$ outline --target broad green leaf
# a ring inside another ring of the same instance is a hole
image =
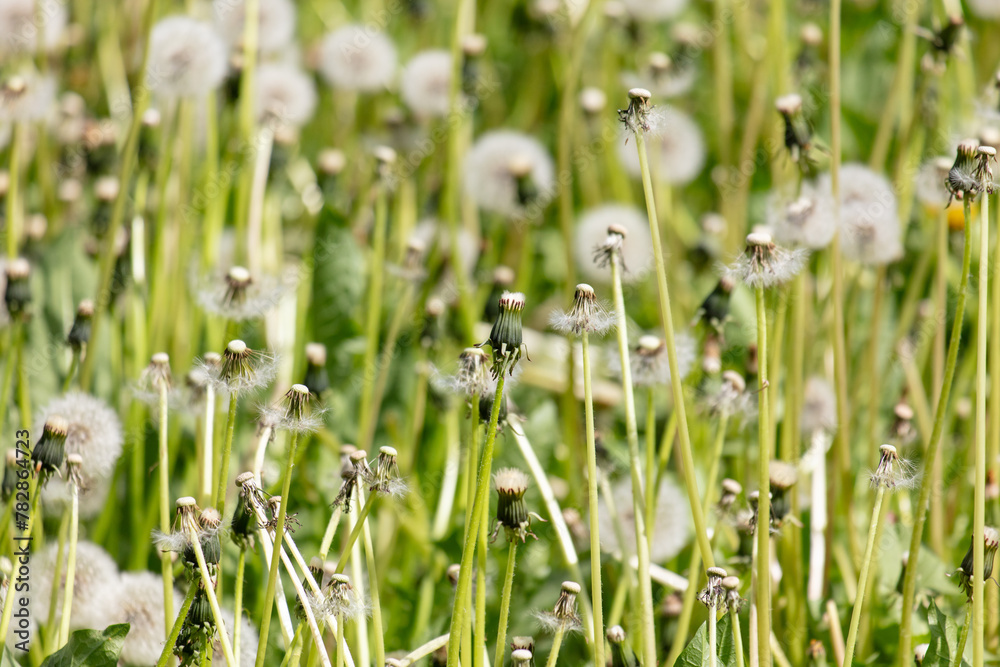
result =
[[[943,613],[931,599],[927,612],[927,620],[930,630],[930,641],[923,663],[924,667],[950,667],[953,654],[957,649],[959,629],[954,621]],[[969,664],[963,660],[962,665]]]
[[[66,646],[50,656],[42,663],[42,667],[116,667],[126,637],[130,629],[129,623],[110,625],[103,631],[83,629],[72,633]]]
[[[708,626],[707,622],[701,625],[692,639],[680,654],[676,663],[677,667],[709,667],[709,641]],[[735,649],[728,615],[724,615],[717,623],[717,667],[732,667],[736,664]]]

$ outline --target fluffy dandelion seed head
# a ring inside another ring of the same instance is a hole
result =
[[[665,341],[657,336],[648,334],[640,337],[630,358],[632,382],[635,387],[650,387],[670,384],[671,378],[668,353]],[[675,336],[675,346],[678,368],[682,379],[686,377],[694,367],[697,355],[697,344],[694,338],[685,332],[678,332]],[[612,373],[620,377],[621,373],[620,357],[612,356],[609,360],[609,366]]]
[[[735,281],[741,281],[751,288],[768,288],[785,283],[793,277],[804,267],[808,252],[804,249],[789,250],[775,244],[767,231],[754,231],[746,237],[746,250],[734,263],[727,267],[724,275]]]
[[[43,119],[53,111],[56,99],[57,84],[53,77],[32,72],[26,72],[8,78],[0,83],[0,124],[5,123],[31,122]]]
[[[550,322],[554,329],[564,334],[580,334],[584,332],[593,333],[600,335],[607,333],[614,325],[615,321],[614,314],[608,311],[606,307],[598,301],[594,289],[590,285],[582,283],[576,286],[572,309],[568,312],[557,311],[552,314]]]
[[[236,322],[262,317],[276,307],[291,287],[291,283],[269,276],[253,276],[245,267],[233,266],[223,276],[211,279],[197,287],[197,300],[203,310]]]
[[[312,404],[313,395],[308,386],[304,384],[293,384],[280,401],[275,404],[260,407],[261,422],[271,425],[275,429],[285,430],[300,433],[307,433],[316,431],[321,427],[324,410],[315,408]]]
[[[65,4],[61,1],[45,3],[41,6],[34,0],[4,0],[0,5],[0,53],[9,56],[34,53],[41,43],[47,51],[55,48],[59,43],[67,24],[67,13]],[[36,13],[36,4],[38,9],[43,9],[40,14]]]
[[[543,628],[550,632],[555,632],[559,630],[566,632],[578,631],[582,627],[580,618],[577,614],[577,597],[582,589],[576,582],[564,581],[561,587],[560,594],[551,612],[545,611],[536,613],[536,617]]]
[[[802,432],[807,435],[811,435],[817,431],[832,433],[837,427],[836,408],[836,396],[833,388],[829,382],[819,376],[814,376],[807,379],[804,390],[802,410],[800,417],[800,424]]]
[[[160,20],[154,27],[150,36],[149,57],[146,73],[146,81],[153,92],[166,98],[201,97],[212,91],[222,82],[227,70],[227,50],[224,42],[209,24],[184,16],[172,16]]]
[[[77,545],[70,630],[103,627],[115,622],[113,615],[115,609],[124,598],[118,585],[119,577],[118,568],[113,558],[101,547],[89,541],[80,541]],[[45,619],[49,615],[58,546],[53,539],[42,552],[32,555],[31,610],[34,618]],[[57,583],[59,591],[55,617],[57,621],[61,618],[63,594],[65,590],[65,559],[69,549],[66,545],[63,552],[64,569],[62,578]],[[159,628],[162,642],[163,614],[161,607]],[[162,579],[158,579],[162,592]]]
[[[452,63],[451,54],[445,50],[427,50],[416,54],[404,67],[400,82],[400,94],[404,103],[418,118],[434,118],[446,116],[450,109],[450,85],[452,73]]]
[[[155,665],[164,648],[164,592],[162,576],[149,572],[127,572],[121,574],[119,588],[121,602],[112,613],[113,617],[112,622],[122,622],[129,623],[131,627],[125,640],[120,657],[123,663],[134,665]],[[173,594],[173,608],[175,615],[181,606],[181,595],[174,589]],[[88,625],[83,627],[104,627],[104,625]],[[167,620],[171,625],[175,619],[171,618]],[[74,604],[73,617],[77,613]]]
[[[352,586],[349,576],[335,572],[331,577],[328,587],[329,591],[328,601],[330,614],[349,620],[358,619],[367,614],[367,606],[364,600],[359,596],[358,591]]]
[[[818,189],[815,183],[807,181],[802,184],[798,197],[790,196],[790,192],[785,190],[777,190],[768,197],[766,220],[768,225],[774,232],[775,239],[782,244],[792,247],[798,246],[816,250],[826,247],[832,240],[836,229],[835,210],[832,197],[826,196]]]
[[[352,24],[340,28],[324,37],[320,50],[320,72],[333,87],[344,90],[363,92],[373,92],[384,89],[391,85],[396,74],[397,64],[397,53],[393,42],[383,33],[365,26]]]
[[[692,534],[689,505],[686,494],[667,476],[662,477],[656,498],[655,520],[650,532],[653,536],[650,558],[652,562],[661,563],[674,557],[689,543]],[[635,542],[632,486],[627,476],[612,484],[611,493],[617,514],[613,516],[603,498],[599,498],[598,513],[601,547],[606,553],[625,552],[634,547]],[[618,529],[625,541],[624,546],[618,543]]]
[[[371,491],[394,497],[401,497],[406,491],[406,484],[400,477],[400,473],[397,462],[398,454],[395,448],[388,446],[380,447],[370,488]]]
[[[256,92],[256,106],[258,119],[265,123],[274,123],[281,126],[298,128],[306,124],[313,116],[317,102],[317,94],[313,79],[296,66],[286,63],[262,63],[257,70]]]
[[[674,18],[681,14],[688,5],[688,0],[623,0],[623,5],[628,15],[634,19],[641,22],[645,21],[656,22]]]
[[[623,74],[622,79],[625,84],[632,86],[638,85],[651,91],[654,95],[667,98],[680,96],[689,92],[696,82],[697,71],[690,60],[684,59],[676,63],[668,54],[657,51],[649,54],[647,61],[643,70],[639,73],[629,72]]]
[[[543,145],[531,136],[511,130],[492,130],[481,135],[466,154],[463,167],[465,192],[481,209],[512,218],[534,217],[552,198],[555,181],[555,168],[551,157]]]
[[[675,185],[685,185],[693,181],[701,172],[705,164],[707,153],[704,137],[700,127],[688,114],[669,106],[661,105],[650,112],[648,121],[647,144],[651,174],[654,181]],[[623,137],[617,144],[618,157],[622,166],[628,174],[635,178],[642,177],[637,149]],[[632,130],[625,128],[626,135]]]
[[[455,374],[446,378],[442,382],[446,388],[458,394],[469,397],[481,395],[488,391],[490,386],[489,379],[489,373],[487,363],[489,358],[485,351],[477,347],[468,347],[459,356],[458,368]]]
[[[207,368],[213,383],[219,393],[243,394],[267,385],[274,376],[277,369],[277,361],[275,357],[249,348],[244,341],[236,339],[229,342],[223,354],[221,363],[214,367]]]
[[[617,257],[622,269],[621,276],[623,283],[628,284],[639,282],[647,277],[653,266],[652,244],[641,241],[649,236],[648,218],[639,210],[631,206],[616,204],[606,204],[586,211],[578,221],[573,242],[576,264],[583,277],[592,283],[605,284],[610,283],[610,273],[607,269],[612,258]],[[634,239],[626,243],[627,236]]]
[[[899,223],[896,195],[890,182],[882,175],[861,164],[849,163],[842,166],[840,173],[840,242],[845,258],[865,264],[880,265],[896,261],[902,254],[902,231]],[[832,182],[829,174],[824,174],[819,181],[819,187],[824,196],[832,197]]]
[[[292,0],[258,0],[258,32],[257,39],[259,51],[266,53],[272,53],[283,50],[292,42],[295,30],[296,8]],[[246,10],[245,0],[213,0],[213,10],[216,26],[230,48],[238,48],[243,41]]]
[[[877,468],[871,473],[870,482],[872,488],[884,487],[888,491],[911,488],[917,480],[914,464],[899,457],[896,447],[889,444],[884,444],[879,447],[880,458]]]

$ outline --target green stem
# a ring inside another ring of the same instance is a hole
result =
[[[234,434],[238,401],[238,395],[234,392],[230,392],[225,439],[219,467],[219,474],[213,504],[219,511],[220,515],[224,516],[228,472]]]
[[[45,625],[47,633],[45,645],[45,652],[49,654],[57,650],[60,634],[56,624],[56,612],[60,609],[59,600],[59,586],[52,586],[50,592],[49,611]],[[70,509],[63,513],[58,532],[56,558],[52,578],[56,582],[63,581],[66,552],[65,548],[67,535],[69,529]]]
[[[470,525],[466,533],[449,633],[447,667],[457,667],[462,631],[466,616],[466,606],[468,593],[471,589],[472,562],[475,551],[479,522],[485,520],[485,507],[487,503],[493,455],[500,409],[505,381],[505,377],[501,374],[498,380],[478,476],[477,489]]]
[[[848,636],[846,641],[843,667],[848,667],[852,666],[860,622],[862,614],[865,594],[877,532],[881,508],[885,491],[885,486],[880,484],[877,491],[872,513],[867,542],[857,584],[857,598],[854,604]]]
[[[8,188],[6,200],[6,217],[7,255],[9,260],[15,259],[18,255],[19,245],[18,241],[22,230],[21,215],[22,211],[19,197],[20,155],[21,137],[23,133],[23,122],[14,122],[9,154],[9,173]]]
[[[714,600],[709,607],[708,621],[709,629],[709,667],[716,667],[717,663],[717,608]]]
[[[343,614],[337,614],[337,629],[336,633],[337,643],[337,650],[336,667],[344,667],[345,660],[344,655],[345,642],[344,635],[344,618]]]
[[[292,431],[288,448],[288,454],[285,468],[276,526],[274,530],[274,541],[271,562],[266,586],[263,611],[260,627],[260,636],[262,640],[259,645],[256,657],[256,667],[263,667],[266,651],[268,634],[277,585],[285,526],[291,484],[291,480],[299,436],[298,432]],[[227,444],[223,457],[228,458],[231,441],[231,435],[227,435]],[[230,412],[231,422],[235,415],[235,411],[231,402]],[[220,503],[224,496],[224,488],[220,493]],[[228,462],[224,459],[223,469],[227,467]],[[229,399],[235,403],[235,394]]]
[[[352,549],[357,540],[361,534],[367,517],[370,512],[376,498],[378,494],[372,493],[366,500],[361,508],[355,525],[342,549],[341,555],[337,563],[336,572],[341,573],[344,571]]]
[[[498,624],[494,665],[498,667],[503,667],[506,650],[506,633],[507,629],[511,594],[514,576],[517,546],[517,542],[512,540],[509,544],[507,565],[500,605],[500,618]]]
[[[67,642],[69,638],[75,576],[77,547],[79,532],[79,488],[75,481],[71,481],[71,505],[69,531],[69,543],[66,568],[66,580],[60,629],[56,646],[61,647]]]
[[[237,663],[235,667],[239,667],[242,618],[243,614],[243,591],[245,574],[246,548],[241,548],[239,553],[236,573],[234,597],[234,609],[233,652]]]
[[[919,497],[914,509],[914,520],[909,549],[909,555],[904,580],[900,629],[899,660],[902,667],[910,667],[913,658],[911,621],[914,608],[917,569],[924,525],[931,493],[933,489],[932,475],[928,474],[938,457],[956,367],[968,290],[968,278],[971,267],[972,246],[971,223],[971,203],[967,197],[963,202],[965,225],[965,236],[960,284],[956,300],[955,312],[948,349],[943,383],[935,412],[935,418],[930,438],[925,449]]]
[[[39,502],[41,494],[38,482],[39,478],[35,476],[30,476],[28,494],[31,499],[31,509],[27,517],[26,526],[20,536],[12,538],[18,542],[24,544],[30,544],[35,518],[38,512]],[[6,594],[4,598],[2,614],[0,614],[0,655],[4,654],[13,607],[13,603],[16,595]]]
[[[981,202],[979,275],[978,282],[977,350],[975,456],[974,523],[973,541],[974,549],[973,584],[973,667],[982,667],[984,662],[984,568],[985,546],[984,540],[985,508],[987,417],[987,366],[989,264],[989,190],[985,189]]]
[[[116,198],[100,255],[98,287],[94,301],[95,308],[92,320],[91,337],[89,345],[91,353],[85,357],[80,374],[80,388],[85,391],[89,389],[101,330],[104,311],[110,301],[110,289],[116,257],[115,245],[124,217],[129,197],[131,180],[137,159],[137,147],[142,124],[142,118],[150,101],[150,89],[142,82],[140,73],[140,82],[133,89],[134,94],[131,125],[121,156],[121,164],[118,181],[120,190]],[[149,35],[157,13],[158,0],[147,0],[142,22],[140,37],[143,43],[141,60],[137,72],[144,73],[147,67],[149,51]]]
[[[157,663],[156,667],[166,667],[170,664],[173,657],[173,651],[180,633],[188,614],[198,588],[198,582],[192,582],[188,589],[178,615],[175,620],[163,650]]]
[[[377,191],[375,203],[375,219],[372,237],[372,248],[369,269],[369,283],[367,301],[365,308],[365,330],[366,344],[362,372],[362,383],[359,412],[359,425],[357,447],[362,450],[367,450],[374,432],[374,418],[370,413],[373,399],[374,381],[377,374],[377,356],[379,337],[379,326],[382,304],[388,211],[386,187],[380,186]]]
[[[735,607],[729,609],[736,659],[736,667],[745,667],[745,663],[742,636],[739,615]]]
[[[80,355],[80,351],[75,349],[74,348],[72,356],[71,364],[63,383],[62,390],[64,394],[68,392],[71,386],[73,378],[75,375],[79,365]]]
[[[29,378],[25,358],[25,343],[28,333],[28,325],[27,321],[20,321],[17,327],[17,397],[22,425],[32,423],[32,412],[30,402]]]
[[[760,286],[756,290],[756,303],[759,389],[758,446],[758,486],[759,490],[758,519],[756,534],[758,555],[756,562],[757,586],[755,590],[758,618],[758,637],[759,665],[766,666],[771,665],[770,644],[770,590],[771,586],[770,567],[770,496],[769,465],[771,453],[769,414],[769,385],[767,375],[768,364],[767,343],[767,325],[764,287]]]
[[[201,540],[192,514],[186,518],[187,528],[191,544],[194,550],[199,570],[218,631],[225,659],[228,667],[236,667],[235,660],[229,638],[211,577],[209,573],[201,544]],[[173,598],[173,590],[168,592],[168,598]],[[261,645],[267,645],[265,640]]]
[[[657,473],[655,444],[656,438],[656,423],[655,398],[653,388],[649,387],[647,394],[645,437],[645,471],[644,502],[645,520],[647,528],[647,548],[652,550],[656,491],[658,487],[658,477]]]
[[[596,460],[596,445],[589,343],[589,334],[585,330],[581,335],[584,394],[585,422],[587,446],[588,501],[589,505],[591,577],[591,591],[593,614],[595,665],[602,666],[606,664],[604,636],[602,578],[600,536],[599,531],[598,486],[598,472]],[[502,662],[496,661],[496,667],[502,667]]]
[[[159,391],[159,440],[158,444],[159,454],[160,518],[160,530],[165,534],[169,533],[171,528],[168,443],[168,388],[166,382],[160,382]],[[173,565],[171,556],[169,552],[165,551],[161,555],[161,561],[164,592],[164,635],[169,634],[173,618]]]
[[[557,662],[565,630],[563,626],[559,626],[556,631],[553,640],[552,646],[550,650],[546,664],[546,667],[555,667]]]
[[[209,383],[205,389],[205,403],[203,419],[203,435],[201,468],[201,479],[199,480],[201,501],[206,506],[210,504],[212,499],[214,477],[213,472],[216,403],[214,387]]]
[[[971,603],[967,603],[966,610],[965,621],[959,637],[959,641],[954,655],[951,662],[951,667],[961,667],[966,646],[973,615],[973,608]]]
[[[480,521],[476,557],[477,555],[475,599],[474,612],[474,623],[475,627],[473,635],[475,642],[473,649],[473,667],[482,667],[483,663],[488,661],[486,642],[486,579],[487,559],[488,521]]]
[[[611,268],[618,347],[622,371],[623,403],[626,416],[626,430],[629,452],[636,548],[638,571],[638,610],[642,623],[641,644],[644,665],[656,665],[656,645],[651,586],[649,574],[649,552],[644,515],[644,498],[635,409],[627,333],[626,313],[621,278],[621,259],[616,254],[611,261]],[[654,239],[658,239],[658,232],[653,232]],[[624,551],[626,545],[619,545]]]
[[[363,519],[359,519],[358,524],[363,527],[363,538],[369,582],[369,595],[371,603],[371,613],[373,624],[375,659],[375,665],[385,665],[384,633],[380,601],[376,564],[369,523]],[[364,492],[359,486],[357,499],[359,503],[364,496]]]

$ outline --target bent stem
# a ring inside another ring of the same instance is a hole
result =
[[[872,511],[872,519],[870,524],[864,557],[859,575],[857,587],[857,595],[854,605],[848,636],[846,641],[843,667],[850,667],[852,664],[862,612],[869,571],[878,529],[879,520],[885,489],[885,485],[879,485]]]
[[[759,490],[758,521],[756,535],[757,547],[755,596],[757,611],[757,638],[760,666],[771,665],[770,648],[770,498],[769,463],[771,454],[769,416],[769,385],[767,377],[768,362],[767,349],[767,325],[764,287],[758,286],[756,291],[757,338],[759,365],[759,380],[758,479]]]
[[[500,409],[506,377],[501,374],[498,380],[479,471],[475,499],[471,517],[471,523],[466,532],[449,633],[447,667],[457,667],[458,663],[462,630],[465,622],[467,602],[471,588],[472,563],[475,551],[480,522],[485,520],[485,507],[488,497],[489,484]]]
[[[909,556],[904,577],[899,647],[900,664],[904,667],[912,665],[912,630],[910,626],[914,608],[917,568],[924,525],[933,485],[933,476],[928,474],[938,457],[952,385],[954,378],[961,338],[961,334],[968,289],[968,276],[970,272],[972,251],[971,220],[971,202],[966,197],[963,203],[965,225],[961,281],[956,299],[955,312],[946,360],[944,378],[937,404],[931,436],[925,449],[919,496],[915,508],[913,528],[909,548]]]
[[[517,541],[511,541],[509,545],[507,566],[500,605],[500,619],[498,625],[494,665],[498,667],[503,666],[506,649],[505,645],[511,594],[515,568]]]
[[[585,423],[587,443],[588,498],[589,506],[591,577],[591,593],[593,608],[593,631],[595,658],[595,665],[601,666],[606,664],[604,637],[603,604],[600,537],[599,531],[598,486],[598,473],[596,461],[596,445],[588,332],[584,331],[581,335],[585,414]],[[503,662],[497,661],[495,665],[500,666]]]

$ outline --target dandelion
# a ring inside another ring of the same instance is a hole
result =
[[[625,123],[625,140],[630,132],[642,131],[646,134],[649,150],[652,179],[675,186],[685,185],[691,182],[701,173],[707,159],[707,151],[702,131],[695,121],[687,114],[675,108],[663,105],[644,112],[634,112]],[[637,152],[624,140],[617,143],[618,158],[626,172],[636,178],[642,176]]]
[[[4,268],[6,282],[4,298],[7,311],[12,319],[20,319],[26,317],[28,307],[32,299],[30,283],[31,273],[31,266],[27,259],[19,257],[9,261]]]
[[[364,26],[352,24],[340,28],[324,37],[320,51],[320,72],[334,88],[360,92],[373,92],[390,87],[396,74],[397,55],[395,46],[385,34]]]
[[[650,244],[641,241],[625,243],[626,238],[645,239],[649,234],[649,226],[645,215],[634,207],[616,204],[608,204],[591,209],[584,214],[577,223],[574,241],[574,254],[578,268],[587,279],[596,283],[606,284],[609,280],[609,273],[603,269],[608,266],[611,256],[617,254],[621,261],[623,283],[628,284],[639,282],[647,277],[653,263],[653,256]]]
[[[738,612],[744,605],[746,600],[741,597],[739,593],[740,581],[738,577],[734,576],[726,576],[721,580],[721,585],[725,592],[725,598],[723,606],[728,610]]]
[[[796,484],[798,480],[798,469],[796,465],[778,460],[772,460],[769,467],[770,489],[772,499],[771,508],[772,520],[776,527],[780,527],[791,512],[791,500],[788,496],[790,491]]]
[[[568,312],[555,311],[550,318],[551,326],[561,333],[568,335],[572,333],[578,335],[585,331],[602,335],[608,332],[614,325],[615,319],[613,313],[609,312],[605,306],[597,300],[595,291],[590,285],[581,283],[576,286],[575,294],[572,309]]]
[[[767,225],[772,229],[776,240],[786,246],[808,248],[814,250],[825,248],[832,241],[836,228],[833,199],[827,196],[811,180],[802,183],[799,195],[795,197],[789,196],[789,192],[780,190],[773,192],[768,198]]]
[[[261,123],[297,128],[303,126],[312,118],[317,102],[314,80],[297,67],[286,63],[262,63],[258,69],[255,88],[257,116]]]
[[[32,465],[40,477],[39,485],[44,486],[47,480],[54,474],[58,474],[65,459],[65,446],[68,434],[68,423],[66,419],[57,415],[53,415],[45,420],[42,435],[31,452]]]
[[[154,26],[150,35],[149,58],[146,73],[146,82],[154,92],[167,98],[192,97],[202,97],[218,87],[226,74],[227,56],[225,44],[209,24],[184,16],[171,16],[161,20]]]
[[[261,421],[270,425],[275,429],[306,433],[314,432],[322,426],[322,419],[323,411],[312,407],[312,403],[314,396],[307,386],[303,384],[294,384],[284,395],[283,399],[274,404],[262,407],[260,411]]]
[[[528,535],[535,536],[529,531],[531,516],[525,507],[524,498],[528,484],[528,476],[523,471],[513,468],[504,468],[494,474],[494,482],[498,496],[498,501],[496,519],[496,526],[493,532],[494,537],[501,527],[505,530],[508,542],[519,540],[523,543]]]
[[[321,343],[311,342],[306,344],[305,351],[306,368],[302,384],[306,386],[312,395],[319,396],[330,387],[329,377],[326,369],[327,359],[327,348]]]
[[[244,267],[232,266],[222,280],[205,286],[198,290],[198,302],[205,311],[233,321],[239,322],[262,317],[276,307],[288,290],[290,286],[268,276],[255,277]]]
[[[736,416],[748,417],[752,414],[753,408],[750,395],[746,390],[746,382],[741,374],[732,370],[722,372],[722,380],[717,391],[707,397],[707,406],[710,414],[729,417]]]
[[[511,652],[511,661],[512,665],[524,665],[530,667],[533,665],[533,652],[526,649],[518,649]]]
[[[489,344],[492,350],[493,361],[492,374],[495,379],[504,374],[513,375],[514,369],[523,352],[522,327],[521,317],[525,304],[525,295],[518,292],[505,292],[499,300],[499,315],[492,328],[488,340],[478,346]]]
[[[945,157],[938,157],[927,161],[921,166],[914,179],[913,189],[915,197],[926,207],[933,211],[940,211],[950,199],[951,195],[946,184],[949,172],[952,166],[952,159]]]
[[[403,69],[400,84],[400,94],[407,107],[419,118],[445,117],[450,111],[450,86],[452,70],[451,53],[445,50],[427,50],[416,54]]]
[[[154,406],[159,404],[161,397],[161,392],[167,396],[167,400],[176,402],[178,395],[174,387],[173,377],[171,372],[169,355],[163,351],[152,355],[149,363],[142,372],[138,381],[133,389],[133,393],[138,400]]]
[[[114,615],[117,607],[125,602],[125,593],[118,584],[119,578],[118,568],[113,558],[101,547],[89,541],[80,541],[76,546],[76,564],[73,580],[72,611],[70,621],[70,629],[105,627],[115,621]],[[40,553],[32,555],[31,572],[31,611],[33,616],[39,619],[46,619],[49,615],[57,560],[65,562],[69,546],[64,546],[63,555],[59,556],[58,546],[54,539]],[[57,599],[63,601],[66,585],[64,569],[61,579],[55,584],[58,588]],[[63,605],[59,603],[56,608],[54,619],[61,619]],[[161,643],[163,630],[162,619],[163,610],[161,606],[159,612]],[[158,585],[162,594],[162,582],[157,578]]]
[[[50,76],[28,70],[21,73],[8,76],[0,83],[0,123],[22,123],[42,120],[52,111],[56,96],[56,80]]]
[[[222,356],[222,361],[216,369],[208,368],[211,380],[219,392],[237,395],[251,392],[266,386],[271,380],[276,372],[277,359],[270,355],[250,348],[241,340],[236,339],[229,342]]]
[[[890,490],[911,488],[916,481],[913,464],[906,460],[899,457],[895,447],[884,443],[880,448],[880,461],[875,471],[871,474],[870,483],[872,488],[885,488]]]
[[[295,29],[296,9],[292,0],[258,0],[258,25],[257,44],[260,51],[264,53],[274,53],[282,50],[292,42]],[[213,0],[213,12],[216,26],[231,49],[240,46],[243,40],[246,9],[245,0]]]
[[[91,320],[94,308],[93,301],[85,298],[78,306],[72,326],[67,336],[67,342],[76,353],[80,353],[85,346],[89,342],[91,327]]]
[[[369,488],[371,492],[394,497],[401,497],[406,491],[405,481],[401,479],[397,461],[397,450],[389,446],[382,446],[379,451],[374,470],[371,475],[371,480]]]
[[[552,611],[545,610],[536,613],[536,617],[543,629],[556,634],[560,639],[563,632],[580,630],[581,622],[577,612],[577,597],[581,590],[579,584],[569,581],[562,582],[559,596]],[[558,639],[554,641],[552,650],[558,652]]]
[[[336,573],[331,576],[327,588],[328,612],[338,617],[338,619],[355,620],[366,616],[368,612],[368,605],[351,583],[350,579],[347,575]]]
[[[697,595],[699,601],[707,607],[711,608],[718,608],[724,605],[726,600],[727,592],[722,583],[728,574],[725,569],[718,567],[711,567],[707,569],[707,584]]]
[[[482,134],[471,147],[464,159],[464,187],[466,194],[484,210],[509,217],[530,217],[531,211],[541,208],[551,199],[555,183],[555,170],[552,159],[545,148],[535,139],[527,135],[509,130],[495,130]]]
[[[884,176],[861,164],[847,163],[840,168],[840,242],[845,258],[865,264],[877,265],[891,263],[902,255],[901,230],[898,217],[896,196],[890,183]],[[819,180],[819,188],[825,194],[833,193],[830,176],[825,173]]]
[[[487,394],[491,385],[489,380],[488,357],[485,351],[478,347],[465,348],[459,356],[458,368],[455,374],[442,379],[442,385],[456,393],[470,398]]]
[[[776,245],[767,232],[753,232],[746,237],[746,250],[734,263],[727,267],[725,275],[734,281],[742,282],[752,288],[769,288],[785,283],[793,277],[803,268],[807,254],[804,249],[788,250]]]
[[[82,627],[103,627],[110,623],[130,623],[130,629],[125,639],[120,656],[123,663],[140,666],[151,666],[156,664],[163,650],[164,640],[164,593],[163,582],[159,576],[150,572],[126,572],[121,574],[116,587],[120,601],[110,612],[112,618],[105,622]],[[172,599],[174,609],[179,609],[181,605],[181,595],[174,589]],[[176,617],[171,617],[166,620],[172,625]],[[77,608],[74,603],[74,616]]]
[[[729,515],[733,513],[738,499],[743,490],[740,483],[730,478],[724,478],[721,483],[721,492],[719,500],[716,506],[720,515]]]
[[[625,630],[619,625],[615,625],[608,629],[606,636],[611,646],[612,658],[612,667],[637,667],[638,661],[631,647],[627,644]]]
[[[688,0],[623,0],[624,7],[629,16],[640,22],[648,21],[653,22],[663,21],[674,18],[681,14],[688,5]]]
[[[633,385],[637,387],[648,387],[668,385],[670,381],[670,371],[665,342],[659,337],[652,335],[643,335],[639,339],[630,358]],[[676,335],[675,342],[677,353],[678,369],[683,380],[690,372],[696,360],[696,342],[689,334],[681,332]],[[613,373],[621,376],[620,359],[614,356],[609,361]]]
[[[689,92],[696,81],[696,70],[688,61],[675,62],[668,54],[661,52],[652,52],[648,57],[645,68],[640,73],[626,73],[623,77],[624,84],[630,88],[639,87],[650,90],[655,96],[668,98],[681,96]]]
[[[692,529],[689,509],[686,496],[668,476],[662,476],[656,498],[653,525],[647,529],[653,537],[650,547],[650,561],[663,562],[675,557],[690,541]],[[612,515],[603,497],[599,501],[599,510],[601,546],[606,552],[615,553],[635,544],[633,500],[631,482],[626,477],[612,485],[611,496],[618,515]],[[618,532],[626,543],[618,544]]]
[[[51,52],[59,44],[67,24],[67,11],[64,2],[48,2],[44,4],[44,11],[36,12],[36,0],[6,0],[0,4],[0,53],[9,56],[33,54],[40,45]]]

